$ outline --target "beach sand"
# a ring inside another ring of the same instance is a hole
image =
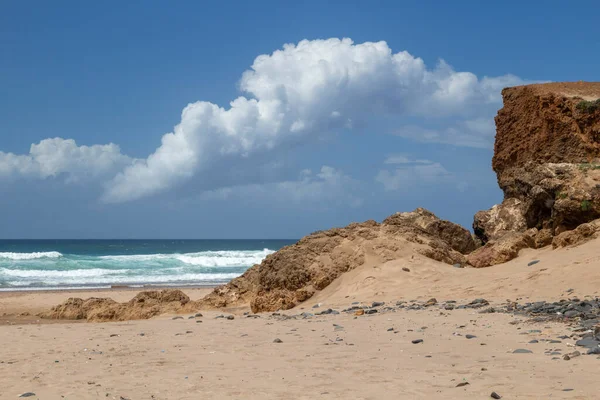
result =
[[[572,334],[570,325],[556,322],[530,323],[525,316],[501,313],[485,314],[473,309],[447,311],[437,306],[419,310],[402,310],[355,317],[351,314],[314,316],[308,319],[286,319],[265,314],[253,319],[242,315],[245,309],[234,310],[236,319],[216,318],[222,312],[202,311],[203,317],[163,315],[150,320],[101,323],[48,323],[32,317],[3,316],[7,323],[0,327],[0,398],[15,398],[25,392],[34,392],[41,399],[439,399],[487,399],[494,392],[506,399],[597,399],[599,358],[574,345],[575,339],[557,337]],[[440,302],[454,299],[460,304],[482,297],[497,305],[509,299],[521,302],[597,296],[600,289],[598,239],[575,248],[528,250],[511,262],[485,269],[456,268],[417,256],[391,261],[383,265],[366,264],[342,276],[306,303],[281,313],[290,315],[332,308],[340,310],[356,302],[425,300],[433,296]],[[121,290],[89,293],[83,292],[1,293],[0,314],[36,313],[71,297],[107,296],[119,301],[128,301],[136,291]],[[201,297],[207,289],[183,289],[193,301]],[[584,354],[565,361],[562,356],[578,349]],[[517,349],[531,350],[529,354],[512,353]],[[528,266],[533,259],[540,262]],[[477,336],[467,340],[466,334]]]

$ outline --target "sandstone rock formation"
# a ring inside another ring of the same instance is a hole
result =
[[[453,223],[441,220],[427,210],[418,209],[412,212],[395,214],[387,218],[380,224],[374,221],[351,224],[344,228],[338,228],[317,232],[303,238],[294,245],[288,246],[269,256],[259,265],[255,265],[238,278],[223,286],[216,289],[199,303],[204,307],[228,307],[249,303],[253,312],[275,311],[289,309],[313,296],[314,293],[324,288],[340,275],[357,267],[366,262],[382,263],[416,251],[430,258],[450,264],[466,263],[465,255],[475,249],[476,245],[469,231]]]
[[[84,320],[95,322],[132,320],[137,319],[147,319],[168,312],[191,312],[197,309],[197,304],[193,302],[181,290],[164,290],[160,291],[146,291],[138,293],[133,299],[126,303],[118,303],[109,298],[91,298],[84,300],[80,298],[70,298],[63,303],[54,307],[50,311],[39,314],[40,318],[74,320]]]
[[[553,243],[553,237],[574,229],[583,224],[600,218],[600,99],[600,83],[575,82],[533,85],[507,88],[502,91],[504,105],[495,118],[497,130],[492,166],[498,177],[498,184],[505,194],[503,203],[475,215],[473,227],[475,235],[486,245],[468,257],[473,266],[482,267],[504,262],[516,256],[521,247],[542,247]],[[556,243],[564,243],[559,238]]]

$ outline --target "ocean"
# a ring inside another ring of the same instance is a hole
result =
[[[150,286],[210,286],[222,284],[240,275],[248,268],[261,262],[266,256],[287,245],[292,244],[296,240],[0,240],[0,291],[91,288],[109,288],[116,285],[137,287]]]

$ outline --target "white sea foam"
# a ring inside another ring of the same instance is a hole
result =
[[[266,248],[262,250],[230,250],[177,254],[165,254],[97,256],[87,256],[63,255],[57,252],[19,253],[0,253],[0,288],[69,287],[101,287],[114,284],[134,285],[139,284],[170,285],[202,285],[223,283],[240,275],[246,268],[259,263],[274,251]]]
[[[6,276],[22,278],[60,279],[61,278],[92,278],[102,276],[120,275],[128,273],[131,270],[120,270],[100,269],[96,268],[90,269],[64,270],[28,270],[16,269],[0,268],[0,276]]]
[[[38,252],[26,253],[4,252],[0,252],[0,259],[21,260],[29,260],[47,258],[59,258],[63,256],[61,253],[54,251],[48,252]]]
[[[275,251],[268,249],[240,251],[208,251],[195,253],[177,254],[163,254],[133,255],[103,256],[98,258],[108,261],[129,262],[149,262],[171,260],[177,260],[183,263],[196,266],[213,267],[247,267],[259,263],[268,255]]]

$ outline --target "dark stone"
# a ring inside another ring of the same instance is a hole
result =
[[[375,309],[368,309],[370,310],[366,310],[365,313],[366,314],[373,314],[379,312]]]
[[[503,397],[501,396],[495,392],[492,392],[490,396],[491,398],[496,399],[500,399]]]
[[[274,339],[273,343],[283,343],[283,341],[281,339],[277,338],[275,339]]]
[[[470,382],[462,382],[458,384],[457,383],[456,387],[463,387],[470,384],[468,383]]]
[[[598,348],[599,345],[600,347],[600,341],[596,339],[593,337],[587,337],[577,341],[576,344],[578,346],[585,347],[590,349],[594,348]]]
[[[474,335],[468,334],[466,335],[465,336],[466,339],[472,339],[477,337]]]
[[[517,349],[512,352],[514,354],[519,354],[534,353],[531,350],[523,349]]]
[[[183,317],[179,316],[175,316],[177,317],[173,317],[172,320],[176,320],[183,319]]]
[[[373,302],[371,306],[371,307],[375,308],[373,307],[379,307],[384,305],[386,303],[382,302]]]
[[[229,315],[225,318],[228,320],[234,320],[235,317],[233,315]]]
[[[199,317],[203,317],[203,314],[199,313],[196,313],[194,316],[194,317],[199,318]]]
[[[314,314],[317,315],[327,315],[331,314],[335,315],[339,314],[339,312],[330,308],[328,309],[327,309],[317,313]]]
[[[539,341],[535,339],[533,340],[532,340],[528,343],[533,344],[539,343]]]
[[[526,265],[528,266],[531,266],[536,264],[540,262],[539,260],[534,260],[530,262]]]
[[[406,267],[403,267],[402,270],[406,272],[410,272],[410,269]]]
[[[387,330],[388,332],[393,331],[394,331],[394,330],[393,326],[392,328],[388,328]]]
[[[412,344],[416,344],[423,343],[423,339],[414,339],[416,340],[412,340]]]
[[[27,392],[25,393],[24,393],[18,396],[19,398],[23,398],[32,397],[36,396],[36,394],[32,392]]]
[[[596,347],[588,350],[587,354],[590,355],[600,355],[600,347]]]

